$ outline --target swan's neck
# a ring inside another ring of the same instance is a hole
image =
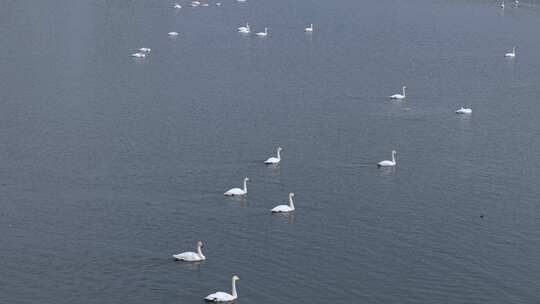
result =
[[[295,208],[294,206],[293,197],[291,196],[289,196],[289,203],[290,203],[289,205],[292,210],[296,209]]]
[[[395,153],[392,153],[392,161],[395,165],[396,162],[395,155]]]
[[[278,148],[277,153],[277,159],[280,160],[280,151]]]
[[[402,94],[405,98],[406,95],[406,91],[405,93],[406,89],[404,86],[402,89]]]
[[[198,246],[197,249],[197,254],[203,259],[205,259],[205,257],[203,253],[202,254],[202,250],[201,246]]]
[[[244,193],[247,193],[247,180],[244,180],[243,189]]]
[[[232,281],[232,296],[235,298],[237,298],[237,294],[235,280],[234,278]]]

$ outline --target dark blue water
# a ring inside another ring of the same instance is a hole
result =
[[[356,0],[324,1],[251,0],[244,4],[224,0],[221,7],[184,8],[175,12],[170,1],[41,1],[3,1],[0,18],[0,303],[200,303],[204,296],[218,290],[229,291],[231,275],[239,274],[239,303],[539,303],[540,297],[540,206],[539,202],[540,96],[540,4],[521,0],[521,7],[499,10],[497,1]],[[171,254],[194,249],[197,240],[204,240],[207,261],[195,265],[174,263]],[[224,190],[239,186],[246,175],[252,179],[246,201],[223,198]],[[287,202],[287,193],[296,192],[296,212],[292,215],[270,215],[270,208]],[[269,26],[268,38],[237,35],[235,28],[249,21],[256,32]],[[393,170],[377,169],[374,163],[389,158],[391,149],[397,150],[398,166]],[[283,146],[281,167],[268,168],[261,162],[275,153],[276,146]],[[138,47],[151,47],[152,55],[141,61],[129,57]],[[392,102],[386,97],[399,92],[402,85],[409,87],[405,102]],[[474,108],[471,117],[453,114],[461,105]],[[502,58],[515,45],[519,51],[515,61]],[[317,29],[311,36],[302,30],[312,22]],[[166,35],[171,30],[181,33],[175,40]]]

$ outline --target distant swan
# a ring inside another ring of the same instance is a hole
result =
[[[506,1],[502,0],[502,4],[501,2],[500,6],[503,10],[505,7],[505,2]]]
[[[198,1],[192,1],[190,5],[190,6],[195,7],[199,6],[201,3]]]
[[[204,298],[205,301],[210,302],[230,302],[235,301],[238,297],[236,289],[236,281],[240,279],[236,275],[232,277],[232,294],[230,294],[223,292],[217,292],[209,295]]]
[[[266,37],[268,34],[268,29],[266,26],[264,32],[260,32],[256,33],[257,36]]]
[[[272,157],[268,158],[265,162],[265,164],[279,164],[281,159],[280,154],[280,153],[282,150],[281,146],[280,148],[279,146],[277,149],[277,157]]]
[[[313,32],[314,30],[313,24],[310,24],[310,27],[305,28],[305,32]]]
[[[244,177],[243,189],[237,188],[233,188],[224,193],[225,196],[242,196],[247,194],[247,182],[251,180],[250,179],[246,177],[245,179]]]
[[[248,0],[235,0],[238,2],[246,2]]]
[[[296,195],[293,193],[289,193],[289,205],[279,205],[275,207],[272,209],[271,210],[272,213],[284,213],[291,212],[295,210],[293,199],[293,197]]]
[[[144,48],[139,48],[138,50],[143,53],[148,54],[152,51],[151,50],[150,48],[142,47]]]
[[[141,52],[138,52],[130,55],[133,57],[138,58],[145,58],[146,56],[147,55]]]
[[[403,86],[402,89],[402,94],[395,94],[390,96],[390,99],[395,99],[399,100],[407,98],[406,97],[406,86]]]
[[[180,4],[179,3],[175,3],[173,7],[173,8],[178,9],[182,8]]]
[[[197,252],[185,252],[178,254],[173,255],[174,258],[179,261],[186,261],[191,262],[207,260],[206,259],[202,252],[203,244],[200,240],[197,243]]]
[[[249,33],[251,32],[250,29],[249,23],[246,23],[246,25],[242,27],[239,27],[237,28],[238,32],[243,33]]]
[[[457,114],[470,114],[472,113],[472,109],[470,108],[466,108],[462,107],[454,112]]]
[[[392,152],[392,160],[385,160],[378,163],[377,166],[382,167],[391,167],[395,166],[397,162],[396,163],[395,156],[396,152],[394,149]]]
[[[203,7],[207,7],[210,5],[207,3],[202,4]]]
[[[516,56],[516,47],[513,47],[512,52],[507,53],[503,56],[505,57],[510,58],[515,58]]]
[[[169,32],[168,35],[171,36],[178,36],[179,34],[180,33],[176,32],[172,31],[174,32]]]

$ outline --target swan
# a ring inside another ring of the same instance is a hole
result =
[[[282,150],[281,146],[280,148],[279,146],[277,149],[277,157],[272,157],[268,158],[265,162],[265,164],[279,164],[281,160],[280,153]]]
[[[402,94],[395,94],[391,96],[390,95],[390,99],[395,99],[399,100],[407,98],[406,97],[406,86],[403,86],[402,89]]]
[[[138,51],[142,52],[140,53],[148,54],[152,51],[151,50],[150,48],[142,47],[144,48],[139,48]]]
[[[240,27],[237,28],[238,32],[243,33],[249,33],[251,32],[250,29],[249,23],[246,23],[246,26]]]
[[[470,108],[466,108],[462,107],[454,112],[457,114],[472,114],[472,109]]]
[[[248,1],[246,0],[235,0],[238,2],[243,2],[241,3]]]
[[[391,167],[395,166],[397,162],[396,161],[395,156],[396,152],[394,149],[392,152],[392,160],[385,160],[378,163],[377,166],[382,167]]]
[[[236,275],[235,274],[232,278],[232,294],[230,294],[223,292],[217,292],[209,295],[204,298],[205,301],[210,302],[230,302],[236,300],[238,297],[236,290],[236,283],[239,279],[240,278]]]
[[[220,5],[221,7],[221,3],[219,2],[218,1],[215,5],[219,7]]]
[[[173,6],[173,8],[178,9],[182,8],[180,4],[179,3],[175,3]]]
[[[268,29],[266,26],[264,32],[260,32],[256,33],[256,35],[262,37],[266,37],[268,34]]]
[[[500,6],[503,10],[505,7],[505,2],[506,1],[502,0],[502,4],[501,2]]]
[[[240,196],[247,195],[247,182],[251,180],[250,179],[246,177],[245,179],[244,177],[243,189],[237,188],[233,188],[224,193],[225,196]]]
[[[201,3],[198,1],[192,1],[190,5],[192,7],[196,7],[200,5]]]
[[[516,56],[516,47],[513,47],[512,52],[506,53],[504,56],[504,57],[509,58],[515,58]]]
[[[516,7],[519,5],[519,0],[515,0],[514,3]]]
[[[203,5],[202,3],[202,7],[207,7],[210,5],[208,3],[204,3]]]
[[[147,55],[141,52],[138,52],[133,54],[132,53],[131,57],[140,58],[145,58],[146,56]]]
[[[313,24],[310,24],[310,27],[305,28],[305,32],[313,32],[314,30]]]
[[[174,32],[169,32],[168,35],[171,36],[178,36],[179,34],[180,33],[176,32],[172,31]]]
[[[289,193],[289,205],[279,205],[275,207],[272,209],[271,210],[272,213],[284,213],[291,212],[295,210],[293,199],[293,197],[296,195],[293,193]]]
[[[206,260],[206,258],[202,252],[203,245],[202,241],[198,241],[197,244],[197,252],[185,252],[178,254],[173,255],[174,259],[180,261],[184,261],[193,262]]]

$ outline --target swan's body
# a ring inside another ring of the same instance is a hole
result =
[[[238,2],[246,2],[248,0],[235,0]]]
[[[141,52],[138,52],[133,54],[130,56],[137,58],[145,58],[146,56],[147,55]]]
[[[390,99],[394,99],[398,100],[405,99],[406,97],[406,86],[403,86],[402,89],[402,94],[395,94],[390,96]]]
[[[168,34],[169,36],[173,36],[174,37],[180,35],[178,34],[180,33],[176,32],[172,31],[174,32],[169,32]]]
[[[182,8],[180,4],[176,3],[175,3],[173,7],[173,8],[178,9]]]
[[[516,47],[513,47],[512,52],[506,53],[504,56],[504,57],[509,58],[515,58],[516,56]]]
[[[460,109],[456,110],[455,114],[472,114],[472,110],[471,108],[467,108],[461,107]]]
[[[221,4],[222,3],[218,2],[214,5],[219,6],[221,6]]]
[[[264,32],[260,32],[256,33],[256,35],[262,37],[266,37],[268,34],[268,29],[266,26]]]
[[[142,48],[137,49],[142,53],[147,54],[148,54],[152,51],[150,50],[152,49],[144,47]]]
[[[275,207],[272,209],[271,210],[272,213],[284,213],[291,212],[295,210],[294,201],[293,203],[293,198],[295,195],[294,193],[290,193],[289,196],[289,205],[279,205]]]
[[[314,30],[313,24],[310,24],[310,27],[305,28],[305,32],[313,32]]]
[[[268,158],[265,162],[265,164],[279,164],[281,160],[280,153],[282,150],[281,146],[280,148],[279,146],[277,149],[277,157],[272,157]]]
[[[239,277],[235,275],[232,279],[232,294],[230,294],[223,292],[217,292],[209,295],[204,298],[205,301],[210,302],[228,302],[235,301],[238,297],[236,289],[236,281],[239,280]]]
[[[244,185],[243,183],[244,188],[243,189],[237,188],[233,188],[224,193],[225,196],[242,196],[247,194],[247,182],[251,180],[250,179],[246,177],[245,179],[244,177]]]
[[[397,162],[396,161],[395,157],[396,151],[394,151],[396,150],[392,151],[392,160],[385,160],[378,163],[377,166],[382,167],[391,167],[395,166]]]
[[[203,243],[200,240],[197,244],[197,252],[185,252],[178,254],[173,255],[174,258],[179,261],[184,261],[193,262],[206,260],[206,258],[202,252]]]
[[[251,32],[250,29],[249,23],[246,23],[246,26],[240,27],[237,28],[238,32],[242,33],[246,33],[246,34]]]
[[[207,3],[202,4],[203,7],[207,7],[210,5]]]
[[[201,3],[198,1],[192,1],[190,5],[190,6],[195,7],[199,6]]]
[[[519,5],[519,0],[515,0],[514,3],[516,7]]]

